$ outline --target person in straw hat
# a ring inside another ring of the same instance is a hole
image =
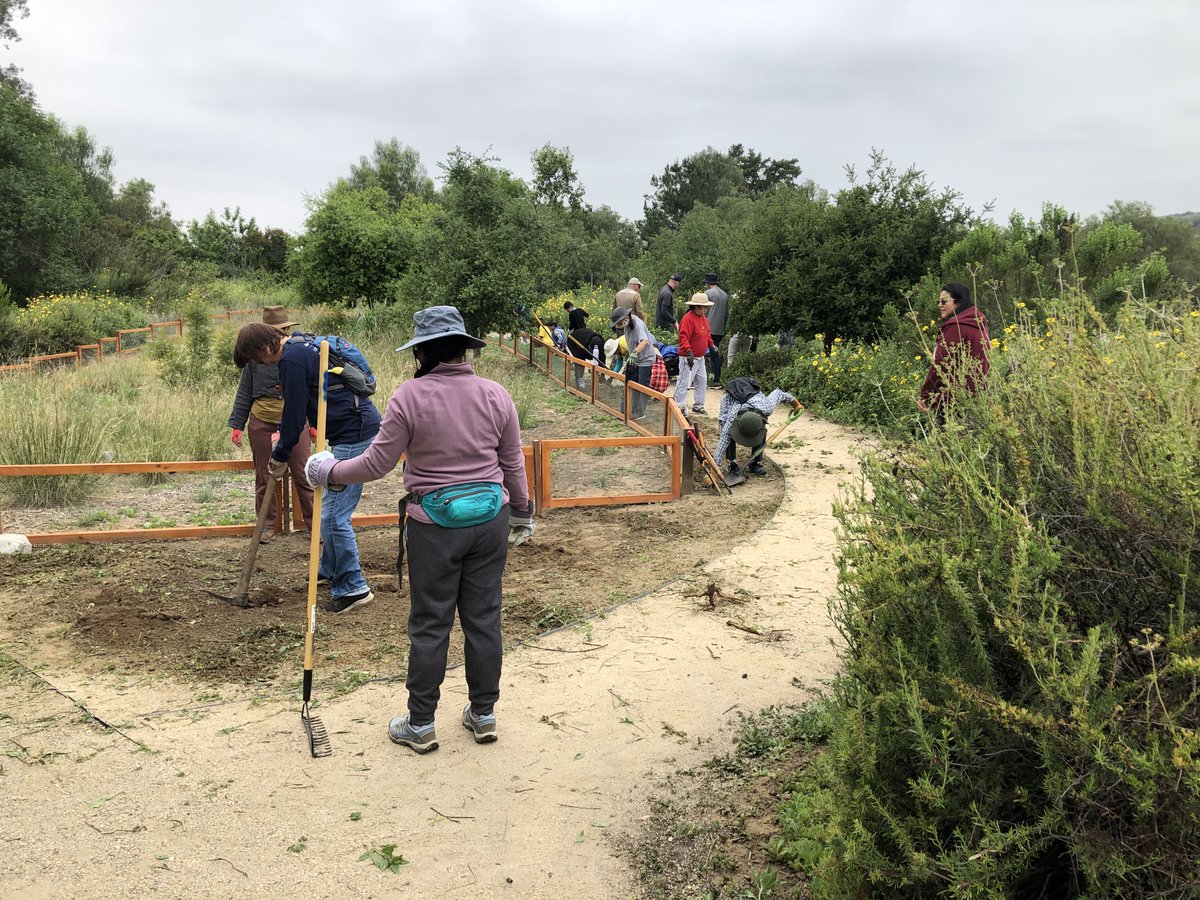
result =
[[[388,727],[390,740],[422,754],[438,749],[435,716],[446,671],[451,628],[457,611],[465,642],[465,673],[469,698],[460,719],[477,744],[497,740],[495,705],[500,695],[502,577],[509,549],[532,537],[534,526],[516,407],[504,386],[477,376],[466,359],[466,351],[487,345],[467,333],[459,310],[452,306],[435,306],[414,313],[415,335],[397,351],[412,349],[418,365],[414,377],[399,386],[389,400],[380,433],[372,447],[357,459],[339,462],[325,453],[313,454],[308,467],[309,480],[334,490],[340,485],[376,480],[391,472],[403,456],[405,497],[401,502],[402,526],[398,575],[407,549],[410,596],[407,715],[393,716]]]
[[[694,385],[692,413],[706,415],[705,407],[707,375],[705,357],[710,349],[715,349],[706,314],[712,303],[704,293],[696,292],[687,302],[687,311],[680,320],[678,340],[679,372],[674,399],[680,410],[684,409],[689,388]]]
[[[261,537],[262,544],[270,541],[278,524],[274,497],[266,497],[269,461],[274,442],[273,433],[277,431],[283,414],[283,399],[278,364],[260,365],[252,362],[243,368],[228,422],[232,443],[240,449],[248,439],[253,459],[255,474],[255,510],[256,516],[264,501],[271,505]],[[303,474],[310,450],[310,441],[299,440],[288,460],[297,500],[306,526],[311,527],[313,492]],[[268,306],[263,308],[263,323],[271,326],[287,336],[300,324],[291,318],[284,306]]]

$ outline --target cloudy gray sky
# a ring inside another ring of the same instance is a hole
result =
[[[833,191],[845,184],[844,164],[863,166],[873,146],[901,165],[916,164],[939,186],[952,186],[977,210],[991,200],[1000,219],[1013,210],[1035,215],[1047,199],[1086,215],[1101,211],[1114,199],[1150,201],[1161,214],[1200,209],[1200,3],[1193,0],[783,0],[603,0],[510,0],[496,4],[463,0],[210,0],[199,4],[152,0],[30,0],[30,17],[16,23],[22,39],[5,54],[25,70],[43,108],[114,148],[118,179],[146,177],[180,220],[236,205],[264,226],[302,229],[306,195],[318,194],[379,140],[395,137],[418,150],[431,175],[454,147],[494,154],[506,168],[528,179],[530,152],[547,142],[572,149],[588,201],[638,219],[651,174],[708,145],[724,150],[737,141],[771,157],[797,157],[806,177]]]

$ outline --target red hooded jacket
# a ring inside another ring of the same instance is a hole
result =
[[[961,383],[968,393],[973,394],[985,383],[989,369],[988,352],[990,341],[986,316],[973,305],[942,321],[933,361],[920,390],[920,396],[930,408],[935,408],[947,402],[952,387]]]

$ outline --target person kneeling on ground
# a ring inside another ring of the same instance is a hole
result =
[[[411,645],[407,671],[408,715],[395,716],[389,723],[390,740],[423,754],[439,747],[433,722],[446,670],[450,631],[457,608],[465,642],[465,663],[469,700],[462,713],[462,723],[480,744],[497,740],[494,706],[499,696],[502,655],[501,621],[502,576],[509,548],[528,540],[534,529],[517,413],[512,398],[500,384],[476,376],[465,353],[487,345],[466,333],[461,315],[454,306],[437,306],[415,312],[415,337],[397,350],[413,349],[418,365],[414,378],[400,385],[390,399],[379,435],[370,450],[353,461],[339,462],[325,452],[312,455],[307,469],[310,479],[333,490],[338,486],[383,478],[404,457],[404,485],[408,493],[401,505],[402,526],[398,573],[401,577],[406,543],[409,562],[410,612],[407,631]]]
[[[736,475],[742,473],[736,462],[736,448],[739,444],[753,448],[746,472],[752,475],[765,475],[766,471],[762,464],[762,454],[766,439],[766,421],[780,403],[787,401],[796,411],[802,408],[798,400],[788,392],[778,389],[765,396],[757,381],[747,376],[730,380],[726,385],[718,416],[720,432],[714,456],[715,461],[727,457],[729,474]]]
[[[269,473],[281,479],[299,439],[309,440],[306,423],[316,423],[320,385],[320,348],[310,335],[286,335],[270,325],[256,323],[244,326],[237,335],[233,359],[240,369],[251,363],[262,365],[277,364],[283,399],[283,409],[278,438],[268,464]],[[322,548],[318,569],[319,578],[330,583],[332,602],[323,609],[339,613],[371,603],[374,597],[361,569],[357,543],[351,519],[363,492],[360,484],[339,492],[326,495],[321,513]],[[358,457],[370,446],[379,429],[380,415],[369,397],[356,395],[337,375],[330,374],[327,396],[326,439],[331,449],[324,452],[340,460]]]

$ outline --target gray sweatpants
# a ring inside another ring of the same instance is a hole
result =
[[[451,627],[457,609],[465,640],[465,665],[469,699],[476,714],[490,713],[498,698],[502,659],[501,625],[502,577],[507,555],[509,509],[507,504],[493,520],[482,525],[453,529],[407,520],[407,551],[411,605],[408,626],[410,645],[407,679],[408,707],[413,725],[422,725],[433,721],[445,675]]]

